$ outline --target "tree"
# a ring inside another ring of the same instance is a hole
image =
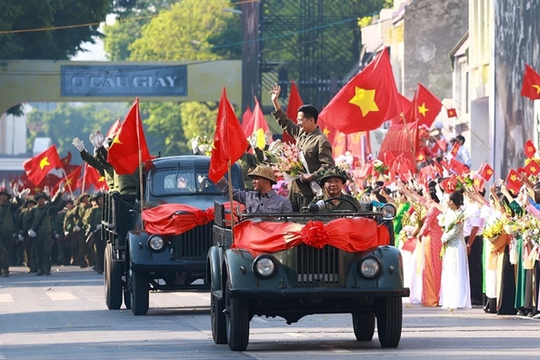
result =
[[[72,106],[66,103],[60,103],[54,111],[44,111],[34,110],[28,114],[28,126],[27,147],[31,149],[35,138],[38,137],[49,137],[57,147],[59,154],[65,154],[68,150],[73,152],[74,148],[71,143],[74,137],[78,137],[85,141],[86,148],[90,153],[92,150],[92,146],[88,140],[89,134],[95,130],[99,130],[105,133],[117,118],[123,119],[127,111],[127,107],[118,107],[114,108],[107,104],[103,105],[89,104],[77,107]]]

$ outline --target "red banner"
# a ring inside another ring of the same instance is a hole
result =
[[[244,249],[253,253],[274,252],[286,250],[304,243],[309,246],[319,248],[329,245],[348,252],[358,252],[390,243],[390,235],[388,229],[383,225],[378,225],[374,219],[368,218],[354,218],[350,219],[340,218],[325,224],[319,221],[310,221],[306,225],[290,222],[261,222],[243,221],[234,227],[234,241],[231,248]]]

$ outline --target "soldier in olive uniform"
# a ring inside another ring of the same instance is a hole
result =
[[[32,273],[37,272],[36,266],[34,246],[33,238],[28,237],[28,230],[30,229],[28,223],[28,215],[30,210],[38,204],[33,197],[27,196],[22,209],[17,220],[18,227],[19,231],[18,240],[23,243],[24,249],[24,261],[27,268],[27,273]]]
[[[36,194],[35,198],[37,205],[29,210],[26,219],[26,225],[29,229],[27,233],[33,240],[36,259],[37,276],[50,275],[51,267],[51,241],[52,235],[51,214],[59,211],[63,208],[62,192],[60,189],[49,204],[49,196],[45,193],[40,193]]]
[[[323,195],[315,197],[304,211],[336,211],[347,210],[353,212],[360,212],[361,206],[357,199],[342,192],[343,187],[348,179],[346,172],[344,170],[337,167],[333,167],[322,173],[319,182],[323,190]],[[328,199],[336,198],[332,200]]]
[[[272,114],[284,131],[296,140],[296,145],[303,153],[308,166],[307,172],[310,174],[304,174],[290,184],[289,198],[293,207],[293,211],[297,212],[310,203],[314,196],[313,190],[311,189],[310,182],[319,180],[322,172],[330,167],[335,165],[332,155],[332,148],[330,143],[327,138],[317,125],[318,112],[316,108],[311,105],[302,105],[298,110],[297,124],[287,118],[287,114],[282,110],[279,104],[278,99],[281,89],[279,85],[275,84],[270,92],[272,100],[275,110]]]
[[[84,231],[82,231],[83,225],[83,219],[88,206],[87,207],[89,195],[87,194],[82,194],[77,201],[77,205],[70,210],[66,212],[64,223],[64,231],[70,239],[71,245],[71,254],[72,256],[71,265],[78,265],[82,268],[86,268],[88,265],[85,257],[86,255]]]
[[[58,248],[58,261],[59,265],[69,265],[71,256],[71,249],[70,238],[65,234],[63,226],[66,214],[69,210],[73,208],[74,204],[73,199],[69,199],[65,201],[64,208],[59,212],[53,215],[53,230],[56,240]]]
[[[103,272],[104,255],[105,245],[101,235],[101,224],[103,204],[103,194],[99,192],[95,196],[96,206],[94,206],[86,212],[86,214],[83,220],[85,232],[90,237],[92,237],[93,246],[95,250],[96,258],[96,263],[95,270],[101,275]]]
[[[4,187],[0,189],[0,266],[2,277],[9,277],[9,264],[13,238],[16,233],[16,223],[14,217],[14,215],[18,208],[22,205],[22,201],[18,196],[12,199],[13,195],[12,190]]]

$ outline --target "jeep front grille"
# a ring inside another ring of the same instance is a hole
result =
[[[297,276],[298,286],[305,287],[325,287],[340,286],[339,265],[339,249],[330,246],[326,246],[322,249],[318,249],[302,244],[296,248],[297,254]]]
[[[174,250],[174,259],[197,260],[206,259],[209,249],[212,245],[212,230],[213,222],[203,226],[198,226],[180,235],[174,237],[171,241],[172,246]]]

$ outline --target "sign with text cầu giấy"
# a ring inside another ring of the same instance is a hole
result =
[[[69,65],[61,66],[61,97],[68,97],[81,96],[94,97],[143,96],[187,96],[187,65],[152,65]]]

